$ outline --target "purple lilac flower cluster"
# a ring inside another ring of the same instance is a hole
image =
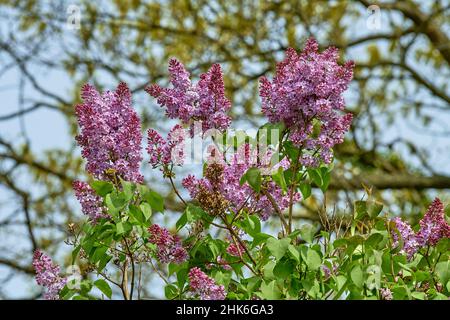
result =
[[[330,269],[330,267],[324,264],[321,267],[324,274],[324,280],[328,280],[331,276],[337,272],[339,267],[338,266],[337,264],[332,263],[332,269]]]
[[[75,138],[82,149],[82,155],[87,161],[86,170],[99,180],[111,180],[110,170],[125,180],[135,182],[143,182],[143,177],[139,170],[142,159],[141,148],[142,137],[140,120],[137,114],[131,106],[131,92],[125,83],[120,83],[115,91],[107,91],[101,94],[92,86],[88,84],[83,86],[82,91],[83,104],[76,105],[76,113],[81,133]]]
[[[229,127],[231,120],[226,113],[231,108],[231,103],[225,96],[224,84],[222,71],[219,64],[214,64],[208,72],[201,75],[198,84],[193,84],[190,79],[190,75],[182,63],[172,57],[169,62],[169,70],[171,81],[173,88],[163,88],[156,84],[149,86],[146,90],[149,94],[157,99],[158,104],[166,108],[166,113],[169,118],[178,118],[185,124],[192,124],[192,121],[201,121],[203,132],[213,128],[222,131]]]
[[[244,254],[245,250],[245,249],[240,243],[236,244],[234,243],[232,243],[227,247],[226,252],[232,256],[239,257],[240,257]]]
[[[415,234],[414,232],[409,224],[403,221],[398,217],[393,219],[396,229],[392,231],[393,245],[398,247],[399,241],[399,236],[396,231],[400,234],[403,244],[402,252],[406,254],[410,260],[415,253],[423,247],[428,246],[435,246],[440,239],[445,238],[450,238],[450,225],[446,222],[443,203],[436,197],[419,223],[420,227],[419,231]]]
[[[43,297],[48,300],[59,300],[59,293],[66,283],[67,279],[59,275],[60,271],[60,267],[52,262],[51,258],[39,250],[35,250],[33,257],[33,266],[35,270],[36,274],[36,282],[40,285],[45,287],[46,291]]]
[[[164,140],[158,132],[153,129],[148,129],[147,136],[148,141],[147,152],[150,157],[149,163],[155,168],[160,166],[164,167],[170,164],[179,165],[183,165],[184,161],[184,143],[186,138],[184,130],[181,125],[175,125],[170,131],[166,140]]]
[[[232,157],[229,163],[222,162],[223,170],[222,180],[218,186],[213,186],[218,188],[225,199],[229,201],[231,205],[231,209],[235,211],[246,208],[253,212],[257,212],[262,220],[267,220],[274,211],[273,205],[266,195],[256,195],[252,188],[246,183],[241,186],[240,181],[242,176],[250,167],[255,166],[264,168],[264,162],[258,165],[256,159],[257,155],[256,150],[252,150],[249,144],[244,144],[239,147],[237,151]],[[196,197],[200,186],[211,189],[213,187],[208,179],[204,178],[200,179],[195,178],[192,174],[183,179],[182,184],[189,192],[192,198]],[[281,210],[287,209],[289,203],[289,195],[283,193],[281,188],[273,182],[269,182],[266,187],[268,192],[273,198]],[[296,192],[293,197],[294,201],[300,200],[300,194]],[[281,165],[289,166],[284,160]]]
[[[209,277],[197,267],[195,267],[190,270],[188,275],[189,279],[189,283],[192,291],[194,295],[199,296],[201,300],[224,300],[226,296],[225,289],[223,285],[217,285],[213,279]]]
[[[419,244],[417,240],[414,232],[409,224],[404,222],[401,218],[397,217],[393,219],[395,226],[397,230],[401,237],[398,236],[397,232],[393,231],[392,233],[393,241],[393,246],[396,247],[399,245],[400,238],[401,238],[403,242],[403,246],[401,252],[406,254],[410,259],[419,249]]]
[[[330,163],[332,159],[332,147],[336,144],[342,143],[345,132],[349,129],[352,119],[352,114],[340,114],[344,108],[345,104],[342,94],[347,88],[353,76],[354,64],[351,60],[340,66],[337,61],[339,57],[337,48],[330,47],[321,53],[318,52],[318,42],[311,37],[306,43],[304,50],[299,55],[294,49],[290,48],[286,51],[286,59],[277,64],[276,75],[271,83],[265,76],[260,79],[260,94],[262,101],[262,110],[271,123],[283,122],[290,131],[289,138],[295,145],[302,148],[303,153],[299,160],[304,166],[317,166],[321,160],[325,163]]]
[[[95,193],[88,183],[80,181],[74,181],[72,185],[76,196],[81,205],[83,214],[87,215],[93,223],[96,223],[99,219],[103,218],[107,218],[110,216],[105,213],[106,209],[103,205],[102,198]]]
[[[187,251],[183,247],[180,238],[176,235],[172,235],[167,229],[163,228],[156,224],[149,227],[150,236],[149,238],[149,242],[156,245],[157,249],[156,253],[158,260],[162,263],[168,263],[173,262],[178,264],[182,263],[187,260],[188,256]]]
[[[393,296],[391,290],[388,288],[380,288],[380,295],[383,301],[384,300],[392,300],[393,298]]]
[[[416,237],[421,246],[429,245],[430,246],[435,246],[440,239],[445,238],[450,238],[450,225],[446,222],[443,203],[436,197],[425,214],[423,218],[420,222],[420,229]]]

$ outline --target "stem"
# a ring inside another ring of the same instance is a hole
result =
[[[141,298],[141,292],[142,286],[141,286],[142,270],[142,264],[139,264],[139,268],[138,285],[138,300],[142,299]]]
[[[289,202],[289,206],[288,215],[289,219],[288,226],[288,233],[290,234],[292,231],[293,210],[293,197],[297,182],[297,173],[300,155],[302,153],[299,151],[296,161],[293,168],[293,181],[290,189]],[[302,180],[303,176],[303,174],[301,178]]]
[[[121,288],[121,284],[113,280],[108,276],[104,273],[103,272],[99,272],[100,275],[108,281],[113,284],[119,287],[120,288]]]
[[[124,237],[124,242],[129,256],[131,261],[131,273],[132,271],[131,278],[131,283],[130,296],[130,300],[134,299],[133,298],[133,296],[135,277],[135,267],[133,254],[130,249],[128,245],[127,241]]]
[[[227,227],[233,238],[238,241],[240,245],[244,248],[244,250],[249,258],[253,264],[254,265],[256,266],[257,264],[256,262],[251,255],[246,245],[242,241],[240,238],[232,228],[232,226],[228,224],[228,223],[224,217],[222,216],[220,216],[223,221]],[[244,261],[241,261],[256,275],[260,274],[256,272],[255,271],[255,270]],[[239,247],[238,245],[238,249],[239,251]]]
[[[263,194],[268,198],[274,208],[276,212],[279,216],[285,231],[288,232],[289,228],[289,226],[286,221],[281,210],[275,200],[270,193],[266,190],[262,190]],[[285,233],[284,231],[283,233]]]
[[[123,269],[123,273],[121,287],[122,292],[125,300],[131,300],[129,299],[128,286],[128,277],[127,273],[128,265],[128,261],[126,258],[124,264]]]
[[[169,175],[169,179],[172,187],[174,191],[177,196],[185,206],[187,205],[186,201],[182,198],[177,189],[175,185],[171,175]]]
[[[151,258],[150,257],[150,261],[149,259],[151,265],[153,269],[164,282],[168,285],[171,284],[168,281],[156,267],[153,262]]]

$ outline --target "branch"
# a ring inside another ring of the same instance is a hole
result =
[[[372,186],[379,190],[394,189],[414,189],[418,190],[429,189],[450,189],[450,177],[444,176],[438,176],[438,175],[429,177],[423,176],[418,176],[407,174],[382,174],[366,173],[360,176],[355,176],[350,179],[346,179],[341,177],[333,177],[329,187],[330,190],[353,190],[362,189],[362,183],[368,186]]]

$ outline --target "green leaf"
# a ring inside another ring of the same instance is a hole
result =
[[[284,173],[284,169],[281,167],[280,166],[275,174],[272,174],[272,178],[275,183],[284,191],[282,192],[287,192],[287,185],[285,179]]]
[[[383,208],[383,204],[377,201],[370,201],[369,203],[368,210],[368,214],[370,218],[376,218],[381,212]]]
[[[310,243],[312,243],[314,239],[316,229],[313,225],[309,224],[304,224],[299,228],[301,238],[307,242]]]
[[[346,246],[348,242],[347,243],[347,239],[343,238],[339,238],[341,239],[336,239],[333,243],[333,245],[335,248],[344,247]]]
[[[145,221],[147,221],[151,218],[152,214],[152,208],[150,204],[143,202],[140,206],[140,210],[141,208],[144,218],[145,216]]]
[[[129,212],[131,217],[133,217],[136,221],[140,223],[144,223],[146,219],[145,218],[143,214],[143,213],[140,208],[134,205],[130,205],[129,208]]]
[[[105,254],[100,260],[97,269],[98,272],[100,272],[105,268],[108,263],[112,258],[112,256]]]
[[[288,248],[291,241],[291,239],[287,238],[281,239],[277,239],[272,237],[268,239],[267,240],[267,246],[272,255],[277,259],[275,260],[280,260],[285,254]]]
[[[281,298],[281,294],[280,290],[276,284],[276,283],[275,279],[267,284],[264,282],[262,282],[261,287],[261,292],[262,296],[260,296],[264,299],[271,300],[276,300]]]
[[[89,280],[83,280],[82,282],[81,280],[80,286],[81,294],[84,295],[88,293],[92,288],[93,285],[91,281]]]
[[[435,272],[442,284],[446,284],[450,279],[450,260],[448,260],[446,261],[439,262],[436,264],[435,271]]]
[[[306,255],[306,263],[309,269],[313,270],[314,271],[318,270],[322,264],[322,260],[319,254],[314,250],[309,248]]]
[[[102,293],[110,299],[111,299],[112,295],[112,290],[109,285],[105,280],[101,279],[98,280],[94,282],[94,284]]]
[[[284,144],[284,148],[292,164],[296,163],[299,156],[300,151],[299,148],[295,147],[295,145],[290,141],[286,141]]]
[[[123,193],[125,197],[126,201],[130,201],[133,198],[136,187],[132,182],[126,181],[122,179],[121,178],[121,182]]]
[[[261,186],[262,180],[260,170],[257,168],[253,167],[249,169],[248,169],[246,173],[245,172],[246,179],[248,183],[253,190],[258,193],[261,191]]]
[[[79,253],[81,248],[81,244],[77,246],[72,252],[72,263],[73,265],[75,261],[78,256],[78,252]]]
[[[431,278],[431,274],[428,272],[420,270],[417,270],[414,274],[415,280],[418,282],[422,282]]]
[[[173,285],[167,285],[165,288],[165,295],[167,299],[171,299],[175,298],[178,294],[178,289]]]
[[[286,279],[290,277],[295,268],[292,261],[290,260],[283,259],[279,261],[278,261],[273,270],[273,274],[278,278],[282,279]]]
[[[132,227],[131,227],[130,223],[126,222],[120,222],[116,224],[116,233],[117,235],[121,235],[126,233],[131,230]]]
[[[129,200],[126,195],[122,192],[118,193],[114,193],[108,194],[107,198],[108,197],[110,197],[111,201],[111,203],[116,210],[121,210],[125,207]]]
[[[437,252],[441,253],[445,253],[449,251],[450,251],[450,238],[443,238],[437,243],[436,248]]]
[[[262,243],[265,243],[267,239],[268,239],[272,238],[272,236],[264,233],[258,233],[253,236],[253,242],[252,246],[254,247]]]
[[[244,173],[240,179],[239,182],[240,186],[244,185],[247,180],[246,174]]]
[[[288,249],[289,252],[294,259],[299,263],[300,261],[300,254],[296,247],[291,244],[289,244]]]
[[[310,197],[312,190],[311,185],[307,183],[300,183],[299,186],[299,188],[302,194],[302,199],[305,200]]]
[[[323,183],[322,178],[318,170],[316,169],[309,169],[307,170],[309,178],[320,188],[322,187]]]
[[[328,168],[324,167],[320,168],[322,183],[320,187],[322,191],[323,192],[325,193],[328,188],[331,178],[331,174]]]
[[[350,275],[351,279],[355,285],[359,288],[360,288],[363,286],[364,282],[364,274],[362,269],[360,265],[357,265],[351,270]]]
[[[150,205],[154,212],[163,212],[164,210],[164,198],[158,193],[152,190],[148,190],[150,191],[147,193],[145,198],[146,200]]]
[[[412,292],[411,295],[414,298],[420,300],[425,300],[426,298],[426,294],[423,292]]]
[[[367,215],[367,205],[366,201],[355,201],[354,206],[354,218],[355,220],[359,220],[363,218]]]
[[[104,197],[108,194],[112,192],[114,188],[111,182],[104,181],[94,180],[96,181],[92,181],[90,185],[99,196]]]
[[[90,260],[94,263],[95,263],[101,260],[101,259],[106,253],[108,249],[108,247],[106,246],[100,246],[96,248]]]
[[[375,233],[371,235],[370,235],[368,239],[366,240],[365,244],[368,248],[369,247],[375,248],[378,244],[379,243],[383,240],[383,236],[379,233]]]
[[[246,215],[244,219],[241,223],[241,229],[242,229],[248,234],[254,238],[255,236],[261,232],[261,223],[259,218],[255,215]]]
[[[177,231],[178,231],[186,225],[188,221],[187,217],[187,213],[185,212],[184,212],[177,221],[176,223],[176,227]]]

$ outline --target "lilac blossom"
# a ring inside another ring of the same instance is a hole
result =
[[[197,267],[190,269],[188,276],[189,278],[189,284],[192,291],[194,295],[199,296],[201,300],[224,300],[226,296],[225,289],[223,285],[217,285],[213,279],[209,277]]]
[[[175,125],[170,131],[166,140],[164,140],[158,132],[153,129],[149,129],[147,133],[148,145],[146,150],[150,157],[149,163],[155,168],[160,166],[164,167],[170,164],[177,165],[183,165],[184,161],[184,149],[186,136],[185,135],[185,131],[181,125]]]
[[[180,238],[176,235],[172,235],[167,229],[163,228],[156,224],[149,227],[150,236],[149,242],[157,246],[156,251],[156,255],[158,259],[161,263],[168,263],[172,262],[178,264],[182,263],[187,260],[188,256],[187,251],[183,247]]]
[[[238,243],[239,244],[232,243],[227,247],[226,252],[232,256],[238,257],[242,257],[245,251],[245,249],[242,244]]]
[[[82,148],[82,155],[87,161],[86,170],[99,180],[112,180],[112,173],[125,180],[135,182],[143,182],[143,177],[139,170],[142,159],[141,148],[142,138],[140,120],[137,114],[131,106],[131,93],[126,84],[121,82],[115,91],[107,91],[101,94],[92,86],[88,84],[83,86],[82,91],[83,104],[76,106],[76,113],[81,131],[76,140]]]
[[[327,164],[331,162],[333,146],[343,142],[345,132],[349,130],[352,119],[352,113],[342,114],[345,104],[342,94],[347,88],[353,76],[353,68],[354,64],[351,60],[340,66],[337,61],[339,57],[337,48],[331,47],[320,53],[318,51],[318,42],[311,37],[306,43],[304,50],[299,55],[294,49],[290,48],[286,51],[286,58],[276,66],[276,75],[271,83],[265,76],[260,79],[260,94],[262,101],[262,111],[272,123],[283,122],[290,131],[289,138],[294,144],[302,149],[302,154],[298,160],[304,165],[314,167],[319,165],[320,160]]]
[[[253,212],[257,212],[262,220],[267,220],[275,211],[271,202],[267,196],[263,194],[256,194],[252,188],[246,183],[241,186],[240,181],[243,174],[252,166],[257,166],[264,169],[265,164],[261,162],[258,166],[256,159],[257,155],[256,150],[252,150],[249,144],[244,144],[238,148],[237,152],[233,154],[229,164],[222,160],[223,170],[222,180],[218,186],[221,195],[230,202],[231,208],[234,211],[246,208]],[[211,183],[207,178],[198,179],[191,174],[182,180],[182,185],[189,191],[191,198],[196,198],[198,194],[200,186],[207,188],[212,189]],[[287,209],[289,203],[289,195],[283,193],[280,187],[271,181],[266,185],[267,191],[273,198],[281,210]],[[297,191],[293,196],[294,201],[300,200],[300,195]],[[282,165],[288,165],[285,160]]]
[[[406,253],[409,259],[420,249],[427,246],[435,246],[441,238],[450,238],[450,226],[445,220],[443,203],[436,197],[433,202],[429,207],[424,216],[419,223],[420,227],[419,231],[415,234],[414,232],[409,224],[403,221],[398,217],[393,219],[396,228],[400,234],[404,244],[401,252]],[[398,247],[399,241],[399,237],[396,231],[392,230],[392,236],[394,241],[393,245]]]
[[[414,232],[409,224],[398,217],[397,217],[392,220],[394,221],[396,230],[392,230],[393,246],[396,247],[399,245],[400,239],[403,241],[403,246],[400,252],[406,254],[410,260],[414,254],[420,249],[420,245],[418,241]],[[399,236],[400,233],[400,238]]]
[[[110,216],[105,213],[106,209],[103,205],[102,198],[95,193],[88,183],[79,181],[74,181],[72,185],[76,196],[81,205],[83,214],[87,215],[93,223],[96,223],[99,219],[103,218],[107,218]]]
[[[393,296],[391,290],[388,288],[380,288],[380,293],[382,300],[392,300],[393,298]]]
[[[437,198],[435,198],[420,222],[420,229],[417,235],[417,239],[421,246],[429,245],[434,247],[441,238],[450,238],[450,228],[449,224],[445,221],[444,207],[442,202]]]
[[[330,269],[330,267],[325,264],[324,263],[321,267],[324,274],[324,280],[327,280],[334,274],[338,271],[338,265],[337,265],[333,263],[332,265],[332,269]]]
[[[213,128],[221,131],[225,130],[229,127],[231,119],[226,113],[231,108],[231,103],[225,96],[224,84],[222,71],[219,64],[213,64],[210,70],[206,73],[200,75],[200,79],[197,84],[193,84],[190,79],[190,75],[182,63],[172,57],[169,62],[169,70],[171,82],[173,88],[163,88],[156,84],[149,86],[146,90],[150,95],[156,98],[159,105],[166,108],[166,115],[170,118],[175,119],[179,119],[185,124],[189,124],[193,127],[193,121],[202,121],[202,132]],[[192,129],[190,134],[193,135]]]
[[[33,266],[35,270],[36,274],[36,280],[37,284],[45,287],[46,291],[43,297],[48,300],[59,300],[59,293],[66,283],[67,279],[59,275],[60,271],[60,267],[52,262],[51,258],[40,250],[35,250],[33,257]]]

